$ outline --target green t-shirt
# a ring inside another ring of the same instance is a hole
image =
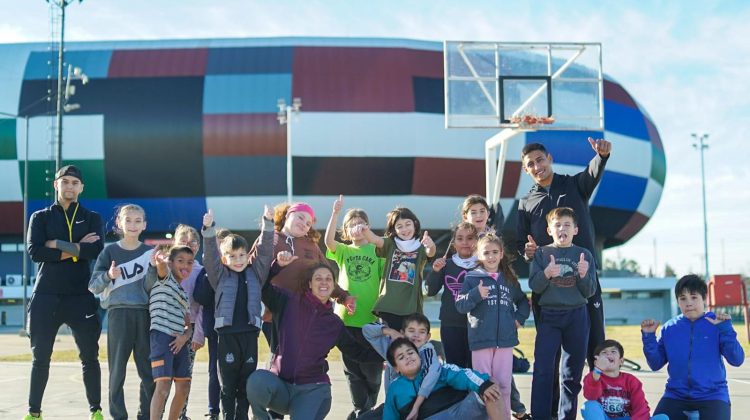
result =
[[[335,261],[339,267],[339,285],[351,295],[356,297],[356,310],[353,315],[348,314],[344,305],[336,305],[336,312],[343,321],[346,326],[356,327],[360,328],[368,323],[375,322],[378,318],[371,312],[378,296],[382,268],[381,259],[376,254],[375,244],[366,244],[360,247],[336,242],[336,252],[326,251],[326,257]]]
[[[422,274],[428,258],[424,246],[420,246],[414,252],[403,252],[398,249],[393,239],[386,237],[383,247],[378,250],[378,255],[385,258],[385,262],[383,280],[381,284],[380,295],[374,309],[376,313],[383,312],[398,315],[407,315],[417,312],[421,314],[423,310],[422,281]]]

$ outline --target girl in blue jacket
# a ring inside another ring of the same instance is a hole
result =
[[[479,239],[477,247],[477,258],[481,267],[468,273],[456,302],[456,309],[462,313],[468,313],[469,335],[469,346],[472,353],[472,367],[478,371],[489,374],[499,386],[504,401],[504,405],[510,416],[510,400],[512,373],[513,347],[519,344],[517,330],[529,316],[530,308],[527,297],[521,289],[517,278],[505,253],[502,240],[493,234],[489,234]]]
[[[671,419],[685,419],[684,411],[698,411],[701,419],[729,420],[731,416],[730,403],[725,368],[722,357],[733,366],[740,366],[744,361],[744,352],[738,341],[729,314],[705,312],[705,300],[707,293],[706,283],[696,275],[686,275],[679,280],[675,287],[675,294],[682,314],[666,322],[661,331],[661,337],[657,340],[655,333],[660,322],[650,319],[641,323],[643,350],[650,368],[655,371],[661,368],[668,363],[668,377],[665,392],[653,414],[665,414]]]

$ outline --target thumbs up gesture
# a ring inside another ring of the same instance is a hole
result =
[[[426,230],[425,229],[423,236],[421,240],[422,245],[426,248],[434,248],[435,245],[433,241]]]
[[[532,259],[538,247],[536,243],[531,235],[527,235],[527,242],[524,249],[525,258],[528,260]]]
[[[204,214],[203,219],[203,226],[207,228],[213,226],[214,222],[214,218],[213,213],[211,209],[208,209],[206,214]]]
[[[581,278],[585,277],[589,269],[589,265],[588,261],[586,261],[584,253],[581,253],[580,256],[579,260],[577,264],[577,268],[580,279]]]
[[[477,287],[482,298],[482,299],[486,299],[489,295],[490,287],[488,286],[484,286],[483,281],[484,280],[480,280],[480,285],[478,286]]]
[[[603,157],[607,157],[611,153],[612,145],[610,142],[604,139],[593,139],[592,137],[588,137],[588,141],[594,151],[598,154]]]
[[[549,279],[560,276],[561,270],[561,265],[557,264],[555,260],[554,255],[550,255],[550,262],[544,271],[545,276]]]
[[[113,260],[111,263],[109,270],[107,272],[107,277],[114,282],[117,278],[121,276],[121,269],[117,266],[115,261]]]

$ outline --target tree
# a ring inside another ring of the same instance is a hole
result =
[[[665,272],[664,276],[667,277],[677,277],[675,272],[673,268],[667,263],[665,266],[664,272]]]
[[[640,266],[637,261],[625,258],[620,258],[619,261],[605,259],[603,270],[605,275],[611,277],[627,277],[631,276],[638,277],[643,277]]]

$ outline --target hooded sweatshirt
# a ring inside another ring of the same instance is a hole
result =
[[[515,320],[522,325],[529,316],[530,308],[526,295],[517,283],[514,285],[504,278],[503,273],[489,273],[480,268],[468,273],[462,286],[461,293],[456,301],[456,309],[462,313],[468,313],[468,319],[469,329],[468,334],[470,350],[474,351],[489,348],[502,348],[513,347],[519,344]],[[482,299],[478,287],[481,283],[490,287],[489,293],[486,299]]]
[[[675,317],[665,323],[661,330],[661,337],[657,340],[655,333],[642,333],[643,350],[650,368],[655,371],[661,368],[668,363],[668,377],[664,397],[680,400],[704,401],[709,400],[719,400],[730,403],[725,368],[722,357],[732,366],[740,366],[744,361],[744,352],[730,321],[723,321],[715,326],[705,318],[716,318],[712,312],[707,312],[704,316],[692,322],[683,315]]]

